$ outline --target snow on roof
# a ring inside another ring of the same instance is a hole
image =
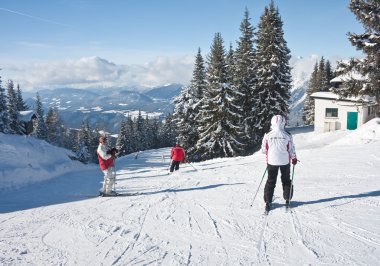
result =
[[[33,110],[28,110],[26,111],[20,111],[19,114],[19,119],[22,121],[26,122],[30,121],[35,113]]]
[[[343,98],[336,94],[332,92],[314,92],[316,93],[312,93],[310,97],[314,98],[325,99],[329,99],[345,101],[360,102],[372,103],[374,104],[376,103],[375,98],[376,97],[371,97],[367,95],[360,96],[356,97],[351,97]]]

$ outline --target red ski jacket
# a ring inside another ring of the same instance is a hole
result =
[[[107,154],[106,148],[104,145],[100,144],[98,147],[97,151],[99,163],[99,165],[102,171],[103,171],[109,168],[110,167],[114,166],[114,159],[111,154]]]
[[[178,161],[183,162],[185,158],[185,153],[184,149],[177,144],[176,146],[172,148],[171,153],[171,159],[175,161]]]

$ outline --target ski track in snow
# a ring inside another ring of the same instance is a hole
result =
[[[342,146],[330,147],[327,143],[328,138],[324,137],[322,142],[306,142],[304,148],[300,147],[298,152],[301,162],[296,168],[295,193],[289,210],[285,210],[281,184],[278,179],[272,211],[263,216],[264,204],[262,199],[264,182],[252,207],[248,207],[265,168],[264,155],[256,154],[246,157],[213,160],[195,164],[196,171],[190,165],[182,164],[178,173],[167,175],[167,162],[162,161],[162,156],[170,151],[166,149],[140,153],[139,159],[120,158],[117,163],[118,177],[117,190],[121,193],[140,193],[132,196],[103,198],[99,197],[87,198],[79,191],[66,193],[73,201],[45,205],[0,213],[0,265],[7,265],[377,265],[380,260],[380,218],[380,189],[377,169],[380,145],[377,141],[358,149]],[[17,204],[17,195],[7,193],[8,201]],[[318,158],[314,156],[317,148]],[[340,137],[333,135],[334,140]]]

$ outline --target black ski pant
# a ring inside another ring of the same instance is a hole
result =
[[[175,168],[176,171],[180,169],[179,168],[180,161],[178,161],[172,160],[172,162],[170,168],[170,172],[173,172]]]
[[[273,199],[274,190],[276,186],[278,172],[279,168],[281,173],[281,178],[283,190],[283,196],[285,200],[290,200],[293,194],[293,190],[292,188],[292,193],[290,193],[291,184],[290,173],[290,164],[279,166],[271,165],[269,164],[267,165],[268,169],[268,177],[264,190],[264,201],[267,202],[271,203]]]

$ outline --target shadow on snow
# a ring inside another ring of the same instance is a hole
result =
[[[345,195],[327,198],[314,200],[312,201],[291,201],[291,205],[293,208],[298,207],[303,205],[307,205],[318,204],[322,203],[335,201],[343,199],[355,199],[371,197],[376,197],[380,196],[380,190],[376,190],[378,191],[372,191],[364,193],[361,193],[353,195]]]

